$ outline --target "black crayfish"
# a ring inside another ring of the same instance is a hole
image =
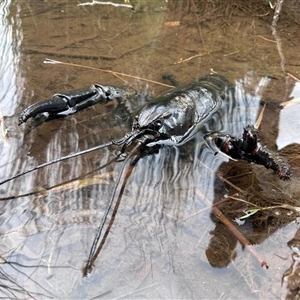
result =
[[[252,125],[246,126],[241,137],[234,136],[220,130],[219,124],[222,123],[222,116],[231,109],[235,98],[233,86],[226,78],[220,75],[214,74],[205,76],[194,82],[185,86],[178,86],[149,101],[135,116],[132,125],[132,131],[120,139],[111,141],[107,143],[48,162],[31,169],[0,182],[0,185],[30,172],[54,163],[112,145],[120,146],[119,158],[123,158],[131,144],[135,144],[126,159],[130,158],[133,153],[139,150],[140,156],[133,162],[136,163],[142,156],[157,153],[163,146],[181,146],[194,138],[197,133],[201,132],[208,147],[216,153],[220,153],[228,158],[245,160],[249,162],[262,165],[278,174],[279,178],[285,180],[289,179],[292,174],[289,164],[281,157],[260,144],[258,137],[258,130]],[[128,88],[95,84],[90,87],[64,94],[55,94],[51,99],[36,103],[25,109],[20,115],[19,122],[21,124],[32,118],[39,122],[70,115],[97,103],[105,104],[110,101],[115,100],[126,105],[127,100],[138,99],[139,95],[135,90]],[[90,254],[85,273],[91,270],[95,258],[96,248],[109,212],[112,206],[117,187],[115,187],[96,236]]]

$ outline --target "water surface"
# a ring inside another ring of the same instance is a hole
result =
[[[61,162],[28,174],[1,186],[1,210],[0,218],[1,282],[0,294],[2,298],[41,299],[155,298],[168,299],[182,298],[191,299],[273,299],[298,294],[297,278],[289,282],[289,266],[296,266],[291,246],[296,255],[297,243],[287,244],[297,232],[297,212],[299,193],[299,124],[296,116],[299,111],[300,84],[285,72],[298,76],[299,64],[299,4],[285,0],[277,28],[278,38],[273,37],[271,26],[274,10],[257,0],[253,7],[241,1],[234,5],[209,1],[138,1],[135,14],[128,8],[105,5],[79,6],[74,1],[5,1],[0,4],[0,49],[1,53],[0,88],[1,129],[0,158],[1,180],[47,161],[119,138],[131,130],[129,114],[114,104],[94,106],[69,117],[45,123],[34,129],[28,124],[18,125],[19,114],[27,106],[37,101],[51,98],[53,94],[65,92],[98,83],[114,85],[129,85],[148,95],[156,95],[168,88],[146,80],[169,84],[160,77],[166,72],[174,74],[181,83],[188,83],[204,75],[215,72],[226,76],[235,86],[236,101],[223,116],[219,129],[240,136],[245,125],[255,123],[263,103],[267,103],[260,129],[262,143],[284,156],[293,167],[294,173],[290,181],[281,181],[271,170],[241,162],[227,162],[207,148],[200,133],[193,142],[180,148],[164,148],[157,154],[142,158],[133,169],[125,185],[115,219],[91,273],[84,278],[83,270],[99,225],[115,187],[118,196],[123,179],[117,184],[124,162],[115,162],[117,147],[111,147]],[[212,205],[221,200],[216,206],[253,246],[254,254],[241,245]],[[236,220],[255,205],[269,207],[240,222]],[[58,60],[69,64],[44,64],[45,59]],[[103,69],[134,76],[115,76]],[[260,258],[269,265],[269,270],[260,266]],[[279,103],[294,99],[281,110]],[[126,164],[123,175],[129,167],[130,159]],[[288,205],[284,209],[273,206]]]

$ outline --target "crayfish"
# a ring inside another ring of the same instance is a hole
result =
[[[281,157],[260,144],[258,136],[258,129],[252,125],[247,125],[240,136],[236,136],[224,131],[223,116],[233,109],[236,95],[232,84],[224,76],[214,74],[205,76],[190,84],[176,87],[150,100],[138,111],[134,115],[132,122],[132,130],[123,137],[119,139],[45,163],[2,181],[0,185],[11,180],[38,169],[63,160],[112,145],[120,147],[118,155],[119,159],[128,160],[134,152],[139,152],[139,156],[134,160],[133,165],[144,156],[158,153],[162,147],[179,147],[194,139],[196,135],[200,134],[209,149],[217,155],[222,155],[227,159],[241,159],[253,163],[262,165],[278,174],[279,178],[285,180],[289,179],[292,174],[289,164]],[[97,103],[105,104],[113,100],[128,107],[130,102],[137,101],[140,95],[134,89],[126,87],[109,86],[95,83],[91,87],[62,94],[55,94],[51,99],[36,103],[25,109],[20,115],[19,124],[23,123],[32,117],[34,122],[38,123],[70,115]],[[96,236],[90,254],[85,273],[89,272],[95,259],[96,248],[101,235],[103,227],[112,206],[117,187],[115,187]],[[177,84],[174,78],[170,77],[172,83]]]

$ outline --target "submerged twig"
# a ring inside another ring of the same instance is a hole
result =
[[[273,18],[272,25],[271,24],[272,33],[276,41],[277,46],[277,50],[279,54],[281,61],[281,67],[283,72],[285,73],[285,57],[283,53],[281,38],[279,36],[277,32],[277,24],[281,11],[284,0],[277,0],[275,11]]]
[[[173,64],[177,64],[181,63],[186,62],[193,59],[198,57],[202,57],[210,54],[214,52],[220,51],[222,49],[220,48],[215,50],[214,50],[204,53],[200,53],[198,54],[185,59],[181,59]]]
[[[199,54],[192,56],[186,59],[182,59],[174,63],[175,64],[177,64],[185,62],[193,59],[198,57],[202,57],[208,55],[208,53],[199,53]]]
[[[127,74],[114,71],[110,70],[107,70],[99,68],[88,66],[73,63],[69,63],[51,59],[47,58],[44,61],[44,63],[55,64],[61,64],[70,66],[77,67],[94,70],[112,74],[120,79],[121,78],[118,76],[122,76],[140,80],[164,86],[171,88],[175,87],[174,86],[162,83],[148,79],[137,76]]]
[[[292,74],[288,72],[287,71],[287,76],[288,76],[294,80],[298,82],[300,82],[300,79],[295,76]]]
[[[274,40],[269,39],[264,37],[265,36],[259,35],[254,35],[264,40],[269,42],[276,43],[276,41]]]
[[[226,183],[236,190],[237,191],[242,194],[246,195],[247,193],[243,190],[237,186],[235,185],[231,182],[222,176],[221,174],[217,173],[217,177],[222,181]]]
[[[265,103],[260,113],[260,114],[257,119],[256,123],[254,124],[254,128],[257,129],[258,129],[262,121],[264,112],[266,105],[266,103]]]

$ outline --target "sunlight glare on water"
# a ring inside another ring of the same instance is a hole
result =
[[[1,155],[0,159],[1,175],[2,179],[12,173],[11,166],[6,167],[7,163],[15,159],[22,140],[14,138],[15,131],[12,128],[16,125],[11,122],[10,118],[14,115],[22,97],[23,83],[23,79],[21,74],[19,65],[20,61],[20,56],[19,49],[22,42],[21,19],[19,18],[18,5],[9,0],[5,0],[0,3],[0,36],[1,34],[0,43],[0,114],[1,120],[0,145]],[[6,134],[10,137],[8,142]]]
[[[18,100],[20,99],[22,90],[22,79],[19,70],[19,63],[20,55],[18,50],[22,41],[22,33],[20,30],[21,22],[17,12],[14,18],[14,13],[10,13],[10,9],[18,9],[12,5],[10,0],[0,2],[0,12],[2,17],[0,21],[0,35],[1,33],[0,48],[1,53],[0,60],[1,74],[0,89],[1,109],[4,116],[8,117],[13,115],[18,104]]]
[[[279,131],[276,143],[279,151],[280,150],[292,144],[300,144],[300,117],[299,119],[300,113],[300,83],[296,82],[293,90],[290,95],[291,100],[287,102],[281,110],[280,114]]]

